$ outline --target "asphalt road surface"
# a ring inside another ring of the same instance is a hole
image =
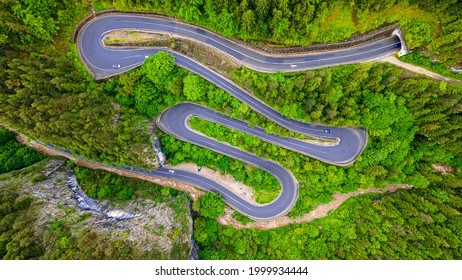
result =
[[[369,61],[399,50],[393,46],[401,41],[395,36],[341,51],[332,51],[308,55],[293,55],[273,57],[262,54],[204,29],[165,18],[146,17],[135,15],[109,15],[97,17],[84,26],[78,34],[77,42],[81,56],[97,79],[122,73],[143,63],[145,56],[154,54],[158,51],[154,48],[141,49],[137,48],[105,48],[101,42],[102,35],[115,30],[126,29],[169,33],[184,37],[203,43],[220,51],[232,57],[246,66],[255,70],[268,72],[285,71],[296,71],[350,63]],[[122,68],[116,69],[111,67],[116,64],[120,64]],[[176,61],[179,66],[187,68],[182,62]]]
[[[339,139],[339,144],[332,146],[315,145],[301,140],[270,135],[258,127],[250,127],[244,122],[233,119],[193,103],[182,103],[168,109],[158,116],[157,123],[160,129],[177,138],[207,148],[253,165],[269,172],[276,177],[281,184],[282,190],[277,199],[266,205],[254,205],[247,202],[225,187],[196,173],[163,168],[153,171],[144,170],[133,167],[121,167],[137,172],[182,181],[221,194],[226,202],[241,213],[253,219],[271,219],[287,214],[296,202],[298,194],[298,183],[292,173],[273,161],[269,161],[231,146],[221,143],[197,133],[187,126],[187,119],[193,116],[199,117],[255,136],[265,141],[270,142],[328,163],[342,166],[352,164],[361,153],[367,144],[367,132],[362,128],[341,128],[310,125],[284,116],[224,77],[188,57],[163,48],[175,57],[175,64],[200,75],[209,81],[237,98],[259,113],[276,123],[292,131],[309,136],[326,139]],[[127,29],[170,33],[201,42],[230,56],[244,65],[255,70],[267,72],[286,71],[298,71],[335,65],[369,61],[400,50],[393,46],[400,40],[394,36],[345,50],[325,52],[307,55],[268,56],[233,42],[205,29],[164,18],[149,17],[134,15],[111,15],[98,17],[87,23],[78,34],[77,42],[80,56],[96,79],[100,79],[125,72],[142,64],[147,56],[153,55],[161,49],[154,48],[106,48],[101,41],[105,34],[114,30]],[[113,65],[121,65],[114,70]]]

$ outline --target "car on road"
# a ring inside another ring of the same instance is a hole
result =
[[[116,64],[111,67],[114,69],[118,69],[122,66],[120,64]]]
[[[395,45],[394,43],[394,48],[400,48],[401,47],[401,43],[396,43]]]
[[[168,170],[168,172],[173,174],[174,173],[176,172],[173,170]]]
[[[327,133],[331,133],[331,130],[329,129],[324,129],[324,132]]]

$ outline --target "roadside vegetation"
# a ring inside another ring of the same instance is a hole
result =
[[[253,195],[257,203],[269,203],[275,199],[279,194],[281,190],[281,186],[277,179],[269,173],[253,166],[230,158],[204,148],[200,148],[197,152],[199,158],[203,157],[211,151],[211,158],[206,162],[213,162],[219,167],[220,171],[226,174],[230,174],[236,179],[251,187],[254,191]],[[268,157],[269,152],[271,155],[271,149],[278,149],[278,146],[268,144],[253,136],[247,135],[238,131],[232,130],[199,118],[191,118],[188,123],[192,128],[220,142],[225,142],[231,145],[242,149],[266,159],[272,159],[278,161],[278,159]]]
[[[117,46],[123,44],[134,44],[142,46],[152,46],[154,41],[161,43],[166,43],[168,44],[171,39],[171,35],[157,33],[138,31],[123,30],[121,31],[113,31],[108,33],[103,36],[102,41],[104,45],[109,46]]]

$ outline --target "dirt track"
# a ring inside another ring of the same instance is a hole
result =
[[[327,204],[322,204],[315,208],[314,210],[300,218],[296,219],[292,219],[286,216],[269,221],[258,221],[250,223],[244,226],[239,222],[233,219],[232,216],[233,210],[227,208],[225,215],[219,218],[218,217],[218,222],[223,225],[231,225],[238,229],[248,228],[267,229],[271,229],[292,224],[296,224],[308,222],[327,216],[332,211],[336,209],[344,202],[351,197],[369,193],[378,193],[395,192],[400,189],[411,189],[412,187],[402,184],[397,185],[388,185],[385,189],[381,190],[373,188],[370,188],[366,190],[361,190],[344,194],[336,193],[333,196],[333,200]]]
[[[397,66],[418,74],[425,75],[436,80],[449,82],[454,83],[462,83],[459,80],[446,77],[440,75],[421,67],[406,63],[399,60],[394,56],[386,56],[377,61],[384,62],[388,62]]]

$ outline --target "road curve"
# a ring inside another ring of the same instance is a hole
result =
[[[219,51],[233,58],[245,66],[258,71],[270,72],[285,71],[298,71],[342,64],[370,61],[398,51],[393,45],[400,42],[398,37],[394,36],[355,47],[337,51],[322,52],[309,55],[305,54],[285,56],[276,56],[266,55],[227,39],[205,29],[163,17],[153,17],[129,14],[125,15],[102,15],[88,22],[81,29],[77,37],[77,43],[81,57],[97,79],[119,74],[142,64],[146,55],[151,55],[159,51],[154,48],[128,48],[124,49],[103,47],[101,40],[104,35],[114,30],[137,30],[168,33],[187,38],[202,43]],[[120,64],[122,68],[112,69],[113,64]]]
[[[133,171],[182,181],[221,194],[227,203],[243,214],[253,219],[271,219],[284,215],[293,207],[298,195],[298,184],[292,173],[277,163],[264,159],[196,133],[187,126],[187,121],[192,115],[256,136],[263,140],[301,153],[328,163],[344,166],[353,163],[366,146],[367,132],[361,128],[341,128],[310,125],[299,121],[287,118],[255,97],[251,95],[229,80],[190,58],[169,50],[163,50],[171,53],[175,58],[175,64],[200,75],[209,81],[237,98],[259,113],[278,124],[292,131],[313,137],[329,139],[335,138],[340,140],[339,144],[334,146],[319,146],[295,139],[266,134],[262,129],[249,127],[247,123],[233,119],[193,103],[182,103],[167,109],[158,116],[157,124],[163,131],[178,138],[229,156],[256,166],[273,174],[282,185],[282,190],[277,199],[267,205],[254,205],[247,202],[226,188],[213,181],[193,173],[177,170],[173,173],[164,168],[154,171],[150,171],[132,168]],[[156,53],[160,49],[152,48],[132,48],[116,49],[106,48],[101,41],[104,34],[114,30],[124,29],[171,33],[204,43],[232,57],[248,67],[256,70],[269,72],[284,71],[297,71],[334,65],[373,60],[397,50],[392,46],[400,40],[395,36],[345,50],[307,55],[293,55],[286,57],[274,57],[261,54],[204,29],[164,18],[148,17],[136,15],[113,15],[98,17],[86,23],[79,33],[77,39],[79,55],[96,79],[119,74],[141,65],[146,56]],[[120,64],[122,68],[112,69],[113,64]]]

